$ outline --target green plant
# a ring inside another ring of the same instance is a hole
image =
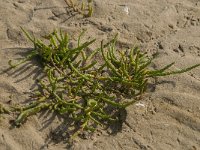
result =
[[[165,76],[178,74],[186,72],[190,70],[199,66],[200,66],[200,64],[197,64],[193,66],[183,69],[175,71],[166,71],[175,64],[174,62],[169,64],[162,68],[157,70],[153,70],[149,69],[149,64],[150,66],[154,58],[150,58],[146,55],[148,54],[143,53],[136,47],[129,50],[123,51],[120,50],[116,51],[115,41],[111,43],[106,54],[103,49],[103,46],[101,49],[102,55],[105,62],[103,66],[104,66],[108,69],[105,71],[109,72],[108,76],[105,78],[104,76],[104,80],[109,81],[108,85],[111,84],[115,84],[115,88],[116,86],[120,92],[125,92],[125,94],[131,93],[129,94],[136,96],[140,95],[144,92],[146,91],[146,87],[147,85],[148,79],[160,76]]]
[[[4,105],[0,103],[0,116],[2,114],[6,114],[4,113],[9,114],[10,112],[10,110],[4,106]]]
[[[34,47],[33,49],[27,57],[18,63],[14,64],[9,60],[10,68],[14,68],[32,58],[36,56],[39,57],[43,66],[43,72],[47,76],[43,79],[39,80],[38,85],[40,90],[36,91],[33,101],[27,105],[17,106],[13,110],[19,112],[19,114],[14,124],[19,125],[30,116],[35,114],[43,110],[51,110],[63,116],[67,116],[74,121],[69,129],[73,132],[72,138],[73,137],[85,130],[93,132],[98,126],[104,127],[111,122],[119,120],[117,113],[120,109],[124,109],[128,106],[139,100],[141,95],[146,91],[148,80],[153,77],[170,75],[183,73],[199,66],[200,64],[195,65],[179,71],[167,71],[174,63],[167,65],[161,69],[157,70],[153,70],[149,69],[149,65],[151,64],[153,59],[148,57],[146,54],[141,52],[137,47],[127,51],[116,50],[116,42],[117,36],[105,44],[101,43],[101,47],[96,49],[91,53],[87,53],[87,50],[90,45],[95,42],[95,39],[82,43],[80,42],[84,32],[81,33],[77,41],[77,47],[69,47],[70,40],[69,35],[60,31],[60,34],[56,31],[44,37],[48,40],[48,44],[46,44],[40,40],[30,36],[23,28],[22,30],[28,39],[33,43]],[[95,56],[100,55],[103,61],[99,62],[95,60]]]
[[[87,0],[87,3],[86,3],[82,1],[81,4],[79,4],[76,2],[73,1],[75,0],[65,0],[66,3],[68,7],[73,9],[73,11],[78,13],[84,16],[85,17],[91,17],[93,12],[93,8],[92,5],[93,1],[91,0]]]

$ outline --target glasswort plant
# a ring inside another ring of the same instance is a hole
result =
[[[34,100],[26,105],[15,107],[11,110],[18,112],[18,116],[15,121],[15,125],[19,126],[30,116],[38,113],[44,110],[50,110],[57,113],[62,116],[68,116],[72,121],[71,126],[68,130],[73,133],[70,137],[74,137],[84,131],[93,132],[99,126],[104,127],[112,122],[119,121],[118,112],[137,101],[140,100],[141,96],[146,90],[149,79],[160,76],[165,76],[183,73],[200,66],[199,64],[177,71],[168,71],[169,68],[175,64],[171,63],[160,69],[156,70],[149,69],[153,59],[148,57],[146,53],[142,53],[138,48],[127,49],[126,51],[117,50],[116,45],[117,37],[115,37],[105,44],[101,41],[101,47],[94,50],[90,53],[86,53],[89,46],[95,42],[95,39],[81,43],[81,39],[83,32],[80,35],[76,47],[69,47],[70,40],[69,35],[61,31],[59,32],[55,31],[44,37],[48,40],[47,44],[32,36],[22,28],[22,30],[28,39],[33,43],[34,47],[28,56],[14,65],[10,59],[9,63],[10,67],[14,68],[36,56],[41,58],[41,62],[43,65],[43,72],[46,76],[38,82],[39,90],[35,93]],[[95,61],[95,55],[101,55],[103,62]]]

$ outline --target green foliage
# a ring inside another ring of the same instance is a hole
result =
[[[82,4],[77,4],[77,3],[73,1],[75,0],[65,0],[66,3],[68,7],[73,9],[73,11],[78,13],[84,16],[85,17],[91,17],[93,12],[93,8],[92,6],[93,0],[87,0],[86,4],[83,0],[81,3]]]
[[[161,76],[165,76],[173,74],[179,74],[190,70],[199,66],[200,64],[178,71],[167,71],[174,63],[167,65],[161,69],[157,70],[151,70],[149,67],[153,59],[148,57],[146,54],[141,52],[137,47],[127,51],[116,50],[116,37],[105,44],[101,43],[101,47],[96,49],[91,53],[87,54],[88,47],[95,42],[95,39],[82,43],[81,42],[82,33],[80,34],[76,47],[69,47],[70,40],[69,35],[60,31],[59,33],[56,31],[44,37],[48,40],[47,44],[36,38],[31,36],[23,29],[22,29],[26,36],[33,44],[34,48],[27,57],[18,63],[14,64],[10,60],[9,63],[12,69],[17,66],[36,56],[39,57],[43,66],[43,71],[46,75],[46,77],[38,82],[39,89],[34,97],[34,101],[30,104],[17,107],[14,110],[20,113],[15,121],[15,125],[19,125],[25,121],[28,117],[37,113],[43,110],[50,110],[73,120],[70,130],[74,133],[72,137],[85,130],[93,132],[99,125],[103,127],[111,122],[119,120],[117,113],[120,109],[124,109],[128,106],[139,100],[141,95],[146,91],[148,80],[153,77]],[[101,62],[96,61],[95,56],[101,55],[103,61]]]
[[[0,103],[0,115],[3,114],[9,114],[10,112],[10,110],[4,106],[2,106],[4,105]]]

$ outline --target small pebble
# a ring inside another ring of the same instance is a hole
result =
[[[129,14],[129,10],[128,6],[125,6],[123,9],[124,13],[125,11],[128,16]]]

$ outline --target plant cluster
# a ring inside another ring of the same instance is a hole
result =
[[[68,7],[73,9],[73,11],[78,13],[82,15],[84,16],[82,17],[91,17],[93,12],[93,8],[92,6],[93,0],[87,0],[87,2],[82,1],[81,3],[74,2],[74,0],[65,0],[66,3]]]
[[[153,70],[149,69],[149,65],[151,64],[153,59],[148,57],[146,53],[142,53],[138,48],[134,48],[124,51],[116,49],[116,37],[106,43],[101,42],[101,47],[94,50],[90,53],[87,52],[89,46],[95,42],[95,39],[82,43],[81,39],[83,32],[79,36],[76,47],[69,46],[70,38],[68,34],[55,31],[47,36],[48,44],[46,44],[39,39],[29,35],[26,31],[22,29],[26,36],[33,43],[34,48],[26,58],[14,65],[11,60],[9,63],[12,69],[23,63],[35,57],[39,57],[43,66],[43,73],[45,73],[46,77],[38,81],[39,89],[35,94],[32,102],[14,109],[20,113],[15,121],[15,125],[19,125],[25,121],[30,116],[38,113],[43,110],[50,110],[67,117],[74,121],[71,130],[74,136],[85,130],[93,132],[99,125],[103,127],[111,122],[120,120],[119,119],[117,114],[120,109],[124,109],[138,100],[145,91],[147,87],[148,80],[153,77],[170,75],[183,73],[199,66],[200,64],[178,71],[166,71],[175,63],[172,63],[158,70]],[[98,54],[103,60],[98,62],[95,58]]]

